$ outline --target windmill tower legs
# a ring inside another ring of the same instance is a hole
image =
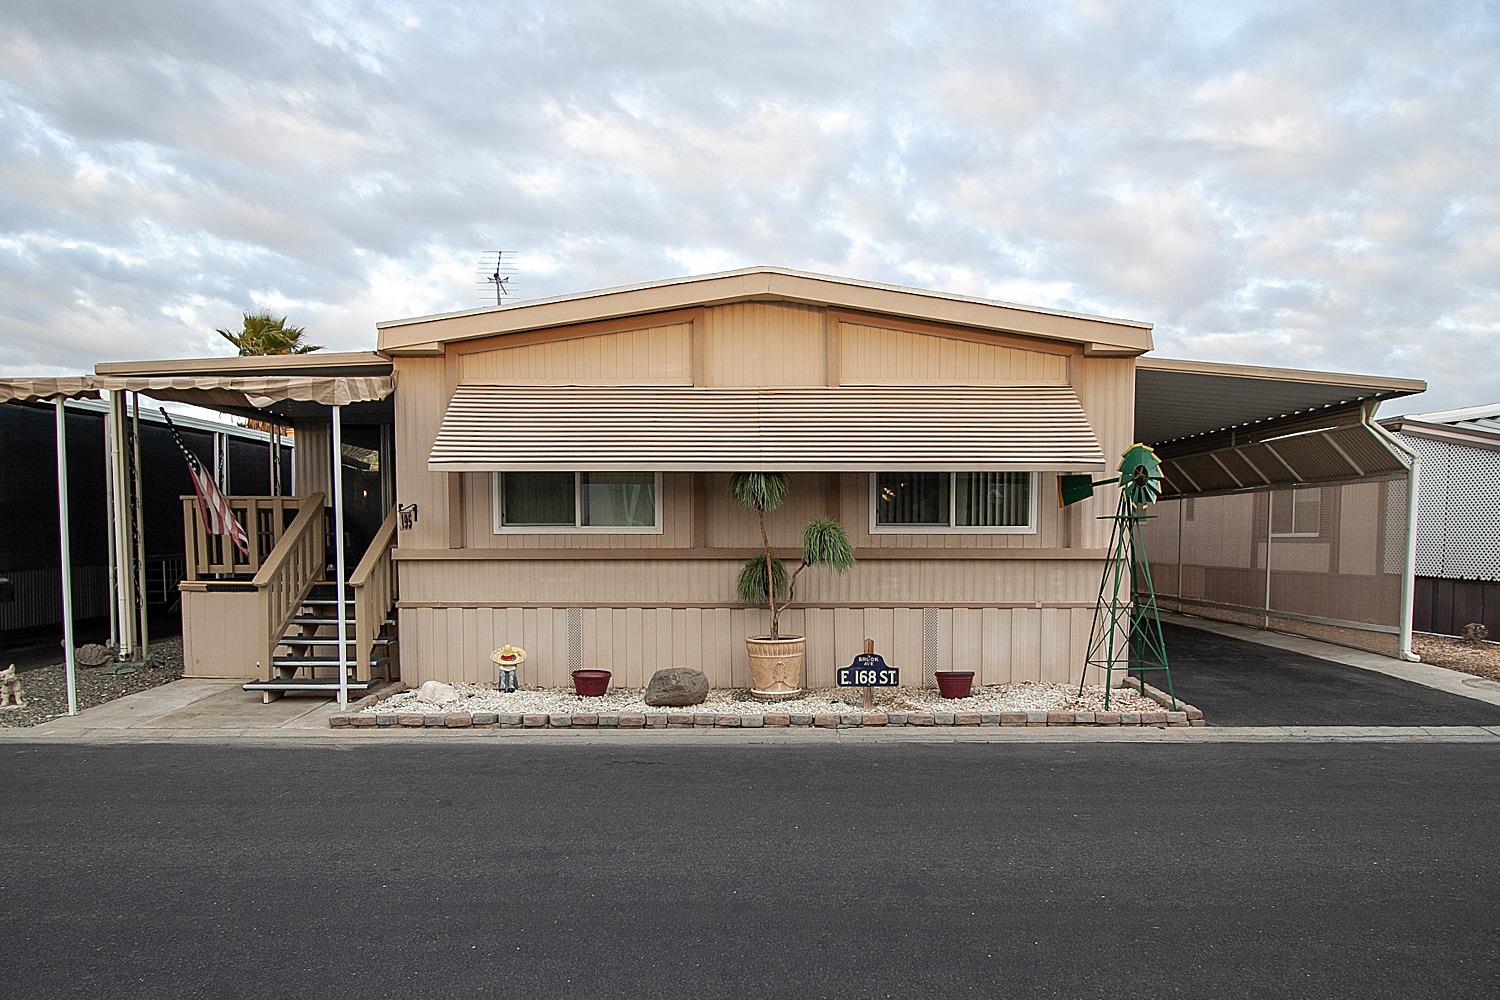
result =
[[[1176,705],[1158,607],[1145,546],[1139,525],[1153,515],[1138,513],[1127,496],[1122,492],[1116,514],[1109,517],[1113,524],[1107,559],[1101,579],[1080,688],[1080,695],[1089,677],[1089,668],[1096,668],[1104,672],[1105,710],[1110,708],[1114,672],[1135,676],[1147,684],[1147,673],[1160,673],[1174,710]]]

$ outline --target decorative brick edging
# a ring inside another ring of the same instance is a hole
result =
[[[1170,708],[1173,703],[1173,697],[1153,686],[1145,683],[1139,678],[1127,676],[1123,683],[1166,708]],[[1202,711],[1178,698],[1175,705],[1186,714],[1189,726],[1202,727],[1208,725]]]
[[[1037,711],[982,712],[895,712],[860,714],[791,714],[772,712],[752,714],[726,714],[680,710],[642,713],[518,714],[488,712],[422,713],[366,713],[357,710],[375,702],[373,694],[351,705],[349,711],[328,717],[332,728],[547,729],[699,729],[804,728],[840,729],[911,726],[1007,727],[1154,726],[1182,727],[1206,725],[1201,711],[1178,700],[1179,710],[1165,710],[1171,704],[1166,695],[1147,685],[1143,693],[1164,706],[1164,710],[1143,712]]]

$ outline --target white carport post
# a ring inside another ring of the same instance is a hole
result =
[[[73,612],[67,460],[65,399],[59,395],[55,400],[57,484],[58,489],[59,539],[61,562],[61,577],[68,714],[77,716],[75,644]]]
[[[342,447],[341,406],[335,403],[331,408],[332,436],[332,482],[334,513],[335,562],[335,597],[337,612],[338,642],[338,704],[341,711],[347,708],[348,698],[347,604],[345,598],[345,545],[343,524]]]

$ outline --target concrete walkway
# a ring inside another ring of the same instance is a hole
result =
[[[335,712],[335,704],[324,698],[288,697],[263,705],[260,694],[241,691],[238,680],[182,679],[92,707],[71,718],[65,716],[29,729],[0,730],[0,739],[26,734],[45,739],[97,738],[101,734],[134,734],[162,740],[183,733],[283,733],[329,731],[327,717]]]

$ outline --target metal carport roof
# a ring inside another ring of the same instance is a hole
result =
[[[1427,385],[1421,380],[1147,357],[1137,360],[1135,415],[1135,438],[1154,447],[1283,419],[1356,406],[1364,402],[1410,395],[1424,391]]]

